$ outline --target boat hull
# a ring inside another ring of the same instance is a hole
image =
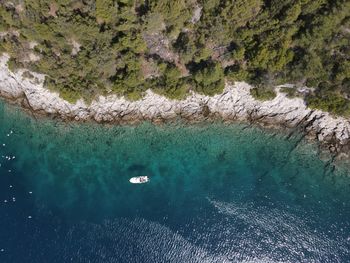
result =
[[[149,182],[149,178],[146,176],[140,176],[138,177],[134,177],[130,178],[129,182],[135,184],[141,184]]]

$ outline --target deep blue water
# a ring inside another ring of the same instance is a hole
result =
[[[319,158],[316,145],[299,142],[300,135],[296,134],[288,139],[286,134],[269,132],[243,125],[201,124],[186,126],[181,124],[156,126],[146,123],[136,126],[106,126],[90,124],[68,124],[51,120],[35,120],[15,108],[0,103],[0,184],[0,262],[350,262],[350,172],[344,168],[334,169]],[[150,183],[142,185],[129,184],[129,177],[147,174],[151,179]]]

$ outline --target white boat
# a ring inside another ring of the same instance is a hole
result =
[[[137,177],[133,177],[129,179],[130,183],[136,184],[140,184],[149,182],[149,180],[148,176],[139,176]]]

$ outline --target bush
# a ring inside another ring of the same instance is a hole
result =
[[[222,93],[225,85],[224,74],[222,67],[217,63],[207,62],[207,63],[203,65],[199,65],[199,69],[197,69],[194,73],[194,80],[196,84],[195,88],[197,92],[207,95],[211,96],[217,94]]]
[[[221,94],[223,91],[225,86],[225,82],[224,79],[211,83],[208,85],[203,86],[199,85],[196,86],[196,91],[202,94],[209,96],[213,96],[219,94]]]
[[[18,66],[15,59],[11,57],[8,61],[7,64],[8,67],[10,71],[14,72]]]
[[[296,88],[292,87],[294,88],[286,87],[281,87],[280,90],[281,92],[285,93],[288,98],[293,98],[298,97],[298,94]]]
[[[183,84],[175,87],[161,87],[153,88],[152,90],[156,93],[164,96],[170,99],[179,100],[185,99],[189,94],[189,87],[187,84]]]
[[[325,94],[321,94],[311,95],[306,98],[307,105],[311,108],[320,110],[332,113],[336,115],[342,116],[346,116],[346,117],[350,116],[350,101],[346,99],[342,96],[334,92],[328,92]]]
[[[225,74],[226,78],[230,81],[245,81],[249,79],[249,72],[238,65],[234,65],[234,66],[227,67],[225,70]]]
[[[126,98],[131,101],[136,101],[142,99],[144,95],[143,92],[143,91],[135,89],[131,91],[127,93],[126,94]]]
[[[117,14],[114,12],[115,8],[113,4],[113,0],[96,0],[96,14],[97,22],[101,24],[102,23],[111,23],[113,19],[113,17]]]
[[[78,101],[77,100],[81,98],[80,94],[77,92],[72,90],[66,89],[61,89],[60,92],[60,97],[65,100],[72,104],[74,104]]]
[[[250,94],[257,100],[265,101],[272,100],[276,97],[276,93],[273,89],[269,88],[266,88],[263,87],[259,88],[254,88],[250,89]]]

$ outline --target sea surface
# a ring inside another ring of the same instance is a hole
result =
[[[334,167],[329,160],[320,160],[317,145],[305,142],[297,132],[291,135],[264,130],[242,124],[226,125],[221,123],[186,125],[180,123],[156,126],[146,122],[136,126],[121,126],[67,123],[30,116],[15,108],[0,101],[0,263],[33,262],[264,262],[350,262],[350,171],[345,168]],[[150,178],[150,183],[139,185],[129,184],[129,178],[147,174]]]

